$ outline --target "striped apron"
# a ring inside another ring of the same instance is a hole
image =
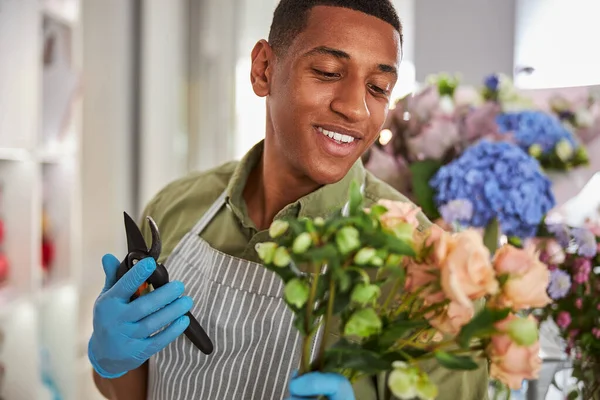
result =
[[[288,396],[287,386],[292,371],[299,367],[301,351],[301,336],[293,326],[293,315],[282,298],[284,287],[279,277],[259,264],[227,255],[213,248],[199,236],[226,203],[224,192],[191,230],[183,237],[165,263],[171,279],[185,282],[187,294],[195,300],[192,312],[214,342],[214,352],[208,356],[202,353],[183,335],[150,359],[148,395],[149,400],[281,400]]]

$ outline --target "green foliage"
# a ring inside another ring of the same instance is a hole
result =
[[[487,308],[485,308],[477,314],[470,322],[463,326],[458,336],[458,342],[461,347],[468,348],[473,338],[484,338],[495,332],[494,324],[506,318],[510,314],[510,309],[502,309],[498,310]]]
[[[435,351],[435,357],[438,362],[443,366],[448,369],[455,370],[474,370],[478,368],[477,362],[476,364],[471,357],[467,356],[461,356],[443,351],[437,350],[439,351]]]
[[[439,212],[434,200],[435,191],[429,184],[430,181],[442,165],[441,161],[433,160],[425,160],[412,163],[409,167],[411,172],[412,177],[411,180],[413,192],[416,199],[416,203],[420,206],[425,215],[432,220],[438,219],[440,216]]]

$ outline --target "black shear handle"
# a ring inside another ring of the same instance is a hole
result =
[[[194,316],[189,311],[185,315],[189,317],[190,323],[184,332],[184,333],[193,344],[203,353],[208,355],[212,353],[214,348],[212,341]],[[161,264],[157,264],[157,268],[149,278],[146,282],[150,284],[156,289],[169,282],[168,270]],[[137,254],[130,253],[121,263],[117,271],[117,279],[121,279],[124,274],[133,266],[133,259],[139,260],[148,256],[137,257]],[[133,295],[131,299],[132,301],[139,296]]]

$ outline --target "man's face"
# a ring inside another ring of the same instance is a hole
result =
[[[401,59],[400,35],[391,25],[375,17],[356,11],[338,7],[317,6],[311,10],[306,28],[293,42],[290,48],[276,61],[271,80],[267,104],[268,110],[267,135],[271,135],[277,152],[291,168],[319,184],[327,184],[336,182],[343,178],[354,163],[376,140],[385,121],[389,108],[390,95],[397,79],[397,70]]]

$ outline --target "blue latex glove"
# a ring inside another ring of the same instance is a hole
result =
[[[136,291],[151,275],[157,267],[155,261],[150,257],[139,262],[117,281],[116,274],[120,261],[111,255],[106,255],[101,259],[106,276],[105,285],[94,305],[93,332],[88,345],[88,356],[93,367],[100,376],[107,378],[117,378],[138,367],[181,335],[189,325],[189,318],[183,314],[190,310],[193,304],[191,298],[186,296],[181,297],[184,291],[184,284],[174,280],[157,289],[130,302],[131,297]],[[151,337],[149,336],[165,327],[165,329]]]
[[[293,377],[289,385],[289,389],[291,397],[287,400],[296,400],[316,398],[319,396],[324,396],[330,400],[355,400],[354,392],[351,384],[349,380],[340,374],[329,373],[311,372],[298,377]]]

